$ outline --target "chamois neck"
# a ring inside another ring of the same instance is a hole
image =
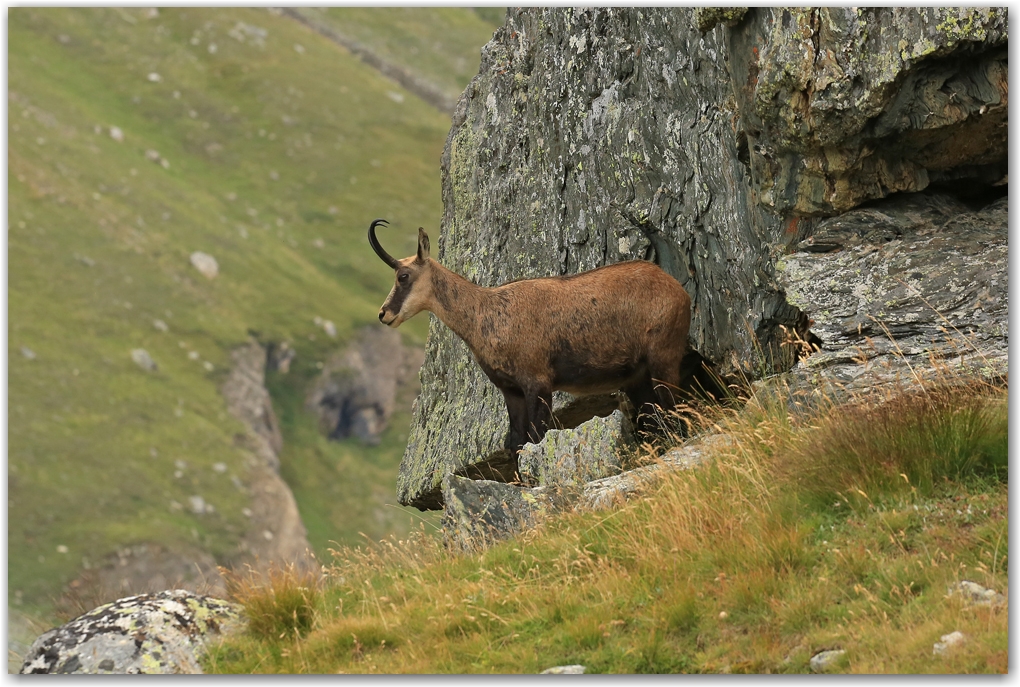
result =
[[[444,267],[434,260],[431,262],[432,274],[432,311],[442,322],[467,343],[473,351],[480,342],[479,322],[489,290],[473,283],[462,276]]]

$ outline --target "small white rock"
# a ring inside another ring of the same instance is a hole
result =
[[[212,256],[200,251],[196,251],[190,255],[191,264],[209,279],[214,279],[218,274],[218,263]]]
[[[404,95],[398,92],[392,91],[387,91],[387,95],[392,101],[396,103],[400,103],[404,102]]]
[[[198,352],[196,351],[190,351],[188,354],[188,359],[191,360],[196,360],[200,357]]]
[[[954,632],[941,636],[941,641],[933,644],[933,655],[943,655],[951,648],[964,642],[966,638],[959,630]]]
[[[325,320],[322,325],[324,330],[326,334],[332,338],[335,338],[337,335],[337,331],[333,321]]]
[[[114,140],[118,142],[123,142],[124,138],[123,132],[120,128],[115,126],[111,126],[109,130],[110,137]]]
[[[161,75],[155,72],[148,73],[147,79],[151,82],[155,83],[161,81],[162,79]]]
[[[989,605],[998,606],[1006,603],[1005,596],[993,590],[986,588],[972,581],[966,580],[962,580],[949,587],[948,592],[948,596],[962,596],[967,604],[973,606],[982,606]]]
[[[253,516],[253,512],[250,508],[244,507],[246,508],[242,508],[242,514],[249,518]]]
[[[544,670],[539,674],[584,674],[587,667],[577,664],[572,665],[556,666]]]
[[[216,472],[221,474],[227,471],[227,465],[222,462],[217,462],[212,465],[212,469]]]
[[[195,495],[189,497],[189,502],[191,511],[196,514],[202,514],[206,512],[207,508],[205,501],[201,496]]]
[[[167,324],[163,320],[159,319],[155,319],[153,322],[153,326],[158,330],[165,333],[168,332],[169,328]]]
[[[140,348],[131,350],[131,358],[138,366],[148,371],[156,370],[158,367],[149,354],[145,349]]]
[[[56,547],[57,552],[62,554],[66,554],[70,551],[66,545],[61,544]]]
[[[207,371],[211,372],[214,368],[214,366],[211,362],[207,361],[203,361],[203,368]]]
[[[264,530],[263,533],[263,537],[268,541],[272,541],[273,537],[274,536],[272,532],[268,530]]]
[[[810,668],[812,672],[819,673],[824,672],[834,665],[839,659],[845,655],[845,650],[830,650],[824,651],[817,654],[810,659]]]
[[[26,347],[21,347],[21,352],[24,357],[30,360],[35,360],[36,356],[35,352],[30,349]]]

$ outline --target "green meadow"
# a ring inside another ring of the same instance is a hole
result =
[[[8,12],[8,576],[11,607],[45,616],[65,585],[87,565],[97,565],[122,545],[154,541],[179,550],[200,547],[227,561],[245,524],[244,459],[233,438],[242,428],[227,412],[218,390],[228,373],[231,350],[253,337],[264,344],[287,342],[298,352],[289,374],[271,373],[267,381],[284,436],[281,473],[293,487],[313,547],[324,556],[328,547],[409,531],[418,514],[395,505],[393,486],[409,423],[409,407],[397,413],[378,446],[324,440],[302,403],[320,364],[365,325],[372,325],[393,278],[368,247],[364,230],[376,216],[391,220],[385,242],[393,254],[410,254],[418,225],[437,231],[441,212],[439,162],[450,119],[294,19],[261,8],[75,9],[25,7]],[[453,79],[441,59],[415,65],[451,89],[464,87],[496,25],[468,8],[419,10],[433,50],[455,50],[464,67]],[[413,24],[380,25],[373,9],[335,18],[367,44],[390,45]],[[188,262],[195,250],[212,255],[218,261],[219,276],[208,280]],[[428,321],[421,317],[401,328],[407,343],[423,345]],[[174,506],[199,493],[216,511],[199,515]],[[158,369],[145,372],[130,356],[139,347],[149,352]],[[330,338],[314,318],[334,321],[338,336]]]

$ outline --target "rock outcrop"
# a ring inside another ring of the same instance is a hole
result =
[[[59,627],[44,633],[30,647],[20,671],[24,674],[188,674],[203,673],[198,660],[209,641],[244,628],[244,624],[239,607],[225,601],[180,590],[172,590],[158,593],[129,597],[99,607]]]
[[[483,51],[480,71],[459,101],[442,161],[444,213],[438,244],[438,261],[477,283],[491,286],[522,278],[575,273],[622,260],[652,259],[680,281],[693,298],[693,315],[686,368],[705,384],[705,365],[725,381],[750,380],[790,368],[799,357],[790,336],[815,343],[804,308],[822,323],[813,283],[794,283],[788,268],[809,258],[788,258],[782,280],[775,269],[790,248],[800,250],[827,217],[894,193],[941,185],[972,199],[1005,182],[1007,103],[1006,10],[983,8],[913,8],[729,9],[718,12],[680,8],[509,9],[506,21]],[[432,318],[421,389],[397,486],[399,502],[425,509],[442,507],[441,481],[450,473],[512,480],[515,465],[501,449],[508,425],[502,399],[454,334]],[[951,240],[951,227],[941,223],[947,238],[918,239],[931,254]],[[821,325],[822,345],[834,346],[831,330]],[[882,277],[873,286],[890,289],[894,280]],[[889,292],[875,291],[872,301],[890,300]]]
[[[920,191],[932,184],[951,182],[990,184],[1002,180],[1007,171],[1008,77],[1007,54],[1008,15],[1005,8],[979,7],[903,8],[822,7],[818,8],[754,8],[729,28],[712,30],[725,35],[727,59],[740,122],[741,149],[750,166],[755,197],[767,208],[790,217],[835,214],[893,193]]]
[[[384,431],[394,410],[399,391],[404,387],[418,387],[417,373],[421,366],[424,354],[421,349],[404,345],[398,331],[379,325],[365,327],[347,348],[331,357],[325,364],[306,401],[306,406],[318,416],[321,432],[333,439],[342,439],[353,436],[368,444],[378,443],[380,434]]]
[[[229,376],[221,388],[228,412],[252,430],[254,441],[253,448],[258,457],[275,470],[279,469],[278,453],[282,450],[283,440],[269,394],[265,387],[265,374],[267,359],[266,350],[257,342],[253,340],[231,352],[232,366]]]
[[[801,360],[793,369],[791,377],[799,387],[822,388],[826,394],[865,391],[888,385],[909,385],[938,376],[949,377],[962,369],[990,377],[1005,375],[1008,369],[1008,201],[1004,196],[976,212],[948,195],[904,194],[824,220],[812,235],[779,262],[780,277],[790,300],[812,318],[811,329],[821,350]]]
[[[253,340],[232,353],[234,364],[221,390],[229,412],[246,426],[246,433],[236,437],[236,443],[250,452],[249,471],[243,486],[251,497],[249,527],[238,547],[237,559],[229,561],[236,566],[247,563],[264,570],[271,562],[295,564],[299,570],[311,570],[316,566],[296,502],[290,488],[279,475],[279,452],[284,444],[268,392],[264,386],[267,351],[257,342]]]
[[[581,483],[577,471],[554,470],[546,473],[547,483],[532,487],[489,480],[449,475],[443,481],[444,516],[442,521],[446,544],[455,550],[474,551],[519,534],[535,525],[548,515],[565,511],[599,511],[618,505],[638,495],[671,471],[693,468],[705,462],[714,451],[723,451],[732,446],[732,439],[724,435],[704,435],[666,452],[651,464]],[[542,442],[533,446],[537,455],[550,455],[552,465],[569,464],[597,474],[576,452],[577,442],[561,442],[550,432]],[[615,425],[618,433],[621,428],[621,419],[596,418],[579,427],[580,435],[592,436],[600,430],[588,433],[586,425],[596,426],[602,431]],[[634,439],[618,434],[613,441],[623,446],[631,445]],[[557,452],[568,460],[556,460]],[[604,462],[596,461],[595,466],[606,467]]]

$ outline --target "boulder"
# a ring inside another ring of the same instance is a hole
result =
[[[944,655],[950,652],[951,649],[962,644],[966,641],[966,637],[961,631],[954,631],[940,637],[940,641],[933,644],[933,655]]]
[[[539,444],[527,443],[518,454],[520,479],[526,483],[542,486],[578,487],[587,482],[617,474],[622,470],[622,457],[636,448],[631,423],[620,410],[616,410],[608,417],[595,417],[573,429],[549,430]]]
[[[189,674],[202,673],[199,659],[207,643],[245,627],[239,607],[228,602],[182,590],[167,590],[159,593],[128,597],[99,607],[59,627],[44,633],[31,646],[20,670],[22,674],[46,673],[51,674]]]
[[[477,550],[500,540],[510,538],[533,526],[541,515],[557,508],[556,500],[547,490],[540,488],[535,489],[488,480],[476,480],[449,474],[443,481],[442,489],[445,506],[442,520],[445,541],[450,548],[467,552]]]
[[[556,666],[544,670],[539,674],[584,674],[587,668],[583,665],[577,664],[572,665]]]

